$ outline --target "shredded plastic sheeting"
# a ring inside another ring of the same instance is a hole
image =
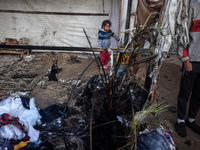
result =
[[[151,88],[149,93],[149,97],[152,93],[152,91],[153,85],[157,83],[158,82],[158,78],[160,67],[161,69],[162,64],[166,57],[167,56],[162,53],[168,53],[170,49],[173,39],[179,36],[179,40],[178,42],[184,45],[187,45],[188,41],[187,23],[188,18],[188,12],[182,10],[188,10],[188,1],[186,0],[177,0],[179,1],[168,0],[167,5],[163,19],[161,26],[161,29],[163,29],[163,34],[166,36],[158,35],[157,42],[157,46],[155,50],[155,53],[159,55],[158,56],[155,60],[154,65],[155,63],[155,66],[153,70],[150,74],[149,76],[152,78],[152,83]]]
[[[177,11],[176,24],[176,35],[178,36],[177,43],[183,45],[183,46],[187,46],[189,43],[189,36],[188,21],[188,17],[189,1],[187,0],[179,0],[178,3]]]

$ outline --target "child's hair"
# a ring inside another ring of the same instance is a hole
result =
[[[111,22],[108,20],[104,20],[102,23],[101,28],[105,27],[108,23],[111,27]]]

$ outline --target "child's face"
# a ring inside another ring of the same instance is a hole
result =
[[[110,24],[107,24],[103,27],[104,31],[108,32],[110,29]]]

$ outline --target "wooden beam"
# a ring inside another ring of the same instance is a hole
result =
[[[91,51],[91,48],[87,47],[75,47],[59,46],[44,46],[28,45],[0,45],[0,49],[16,49],[14,50],[19,49],[34,50],[52,50],[67,51],[83,51],[81,52],[87,51]],[[103,51],[102,52],[105,50],[98,48],[100,47],[93,47],[93,50],[94,48],[96,52],[97,52]],[[124,48],[117,49],[119,48],[110,48],[115,51],[121,50]]]
[[[109,16],[109,14],[107,13],[77,13],[61,12],[50,12],[34,11],[30,11],[14,10],[0,10],[0,12],[5,13],[14,13],[29,14],[38,14],[53,15],[70,15],[85,16]]]

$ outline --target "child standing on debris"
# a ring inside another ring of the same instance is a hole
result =
[[[116,34],[110,30],[111,24],[112,23],[108,20],[104,20],[102,23],[101,30],[99,30],[98,35],[98,47],[101,47],[106,52],[100,52],[101,63],[102,63],[104,69],[107,69],[111,66],[108,64],[109,54],[108,50],[110,49],[111,41],[111,36],[112,36],[118,41],[120,40]]]

